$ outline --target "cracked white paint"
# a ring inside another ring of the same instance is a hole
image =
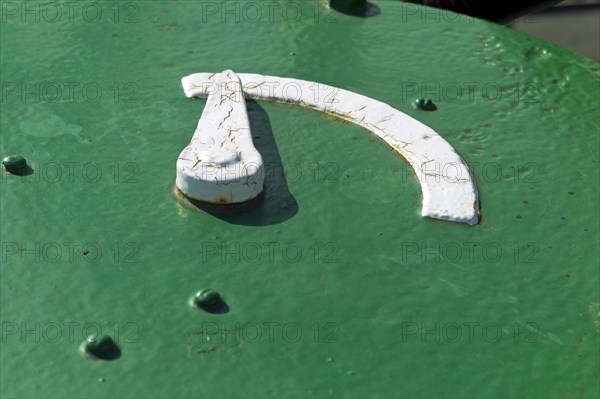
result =
[[[177,162],[177,171],[176,186],[189,198],[212,203],[241,203],[254,198],[262,192],[264,179],[264,168],[262,156],[255,148],[252,139],[246,105],[239,77],[231,71],[226,71],[220,74],[214,74],[211,78],[220,88],[219,92],[210,93],[199,123],[190,143],[181,153]]]
[[[248,99],[259,99],[294,104],[319,110],[355,123],[367,129],[381,138],[404,157],[412,166],[420,182],[423,196],[422,215],[433,218],[470,224],[477,224],[479,220],[479,207],[477,187],[466,164],[454,148],[432,129],[422,123],[384,103],[359,94],[322,84],[302,80],[252,74],[239,74],[242,83],[244,96]],[[210,97],[227,90],[219,80],[219,74],[199,73],[182,78],[182,84],[187,97]]]

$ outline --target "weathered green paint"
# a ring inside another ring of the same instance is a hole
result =
[[[1,175],[0,191],[2,257],[0,269],[2,340],[0,344],[0,389],[3,397],[51,398],[346,397],[452,397],[457,398],[598,397],[599,226],[598,153],[599,64],[557,47],[496,25],[460,18],[423,21],[423,14],[407,15],[399,1],[375,1],[382,14],[365,19],[315,10],[312,2],[294,2],[303,6],[299,22],[285,21],[279,12],[271,23],[265,6],[261,23],[203,12],[200,1],[137,1],[136,24],[123,22],[135,9],[121,5],[118,24],[107,2],[99,22],[88,22],[80,15],[53,23],[11,17],[0,25],[0,80],[17,84],[16,96],[3,86],[0,154],[24,154],[35,172],[27,176]],[[420,217],[419,178],[383,142],[355,126],[332,120],[312,111],[266,103],[248,103],[257,146],[271,167],[263,204],[240,215],[210,215],[180,203],[173,191],[176,158],[191,137],[205,102],[187,100],[178,80],[189,73],[230,69],[329,83],[381,100],[431,126],[450,142],[471,166],[481,194],[483,222],[476,227],[439,222]],[[95,331],[94,322],[121,346],[123,356],[112,362],[92,362],[78,354],[79,343]],[[230,312],[215,314],[190,309],[189,297],[205,286],[222,292]],[[64,84],[61,101],[23,97],[19,88],[45,82]],[[67,82],[96,83],[103,89],[100,99],[89,102],[78,89],[69,101]],[[413,109],[413,100],[427,96],[440,106],[432,114]],[[451,84],[478,83],[454,100]],[[62,335],[56,340],[52,322],[62,326]],[[413,329],[424,327],[435,332],[422,336]],[[452,343],[456,324],[463,334]],[[61,166],[61,179],[55,179],[55,165]],[[256,339],[256,323],[262,328],[262,338]]]

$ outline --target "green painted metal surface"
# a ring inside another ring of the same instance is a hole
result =
[[[55,398],[337,397],[590,398],[599,397],[599,310],[598,236],[599,64],[552,45],[496,25],[444,13],[431,13],[394,1],[376,1],[380,14],[369,19],[333,14],[311,2],[278,2],[270,15],[268,5],[259,2],[260,16],[243,2],[226,3],[189,1],[98,2],[102,15],[82,6],[52,22],[43,14],[22,14],[25,4],[16,1],[18,14],[3,2],[0,42],[2,94],[0,155],[23,155],[34,173],[20,176],[3,173],[0,189],[2,260],[0,271],[2,340],[0,354],[2,397]],[[437,130],[470,164],[481,195],[483,221],[475,227],[420,218],[419,177],[383,142],[359,128],[301,108],[250,102],[249,110],[256,143],[270,168],[265,203],[241,214],[208,215],[184,203],[173,194],[176,157],[190,139],[205,102],[187,100],[178,80],[189,73],[228,70],[301,78],[348,89],[391,104]],[[111,335],[122,346],[120,359],[94,362],[80,355],[78,348],[88,334]],[[228,308],[212,314],[189,306],[196,291],[212,288],[220,294]],[[434,113],[414,110],[413,101],[430,96],[439,108]]]

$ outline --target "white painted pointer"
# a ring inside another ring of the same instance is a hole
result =
[[[226,204],[241,203],[257,197],[263,191],[264,169],[262,156],[253,145],[246,105],[239,77],[231,71],[226,71],[220,74],[214,74],[211,78],[220,89],[208,95],[208,100],[191,142],[181,153],[177,162],[177,172],[176,185],[187,197],[204,202]]]
[[[477,187],[467,165],[453,147],[431,128],[386,104],[362,95],[330,86],[309,81],[252,74],[239,74],[242,84],[243,95],[248,99],[259,99],[294,104],[315,109],[355,123],[367,129],[381,138],[404,157],[411,165],[420,181],[423,197],[422,215],[432,218],[470,224],[477,224],[479,220],[479,205]],[[199,73],[182,78],[182,84],[187,97],[209,97],[205,110],[211,109],[211,99],[231,92],[222,81],[221,74]]]

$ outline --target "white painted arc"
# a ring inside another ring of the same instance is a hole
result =
[[[386,104],[368,97],[349,91],[318,83],[303,80],[251,74],[239,74],[245,98],[296,104],[305,107],[309,107],[339,117],[357,124],[377,135],[403,156],[412,166],[420,183],[423,197],[422,215],[432,218],[470,224],[477,224],[479,220],[479,205],[477,188],[469,169],[462,158],[449,143],[431,128]],[[183,78],[182,84],[187,97],[205,97],[220,90],[214,80],[219,74],[205,73],[196,73]]]

